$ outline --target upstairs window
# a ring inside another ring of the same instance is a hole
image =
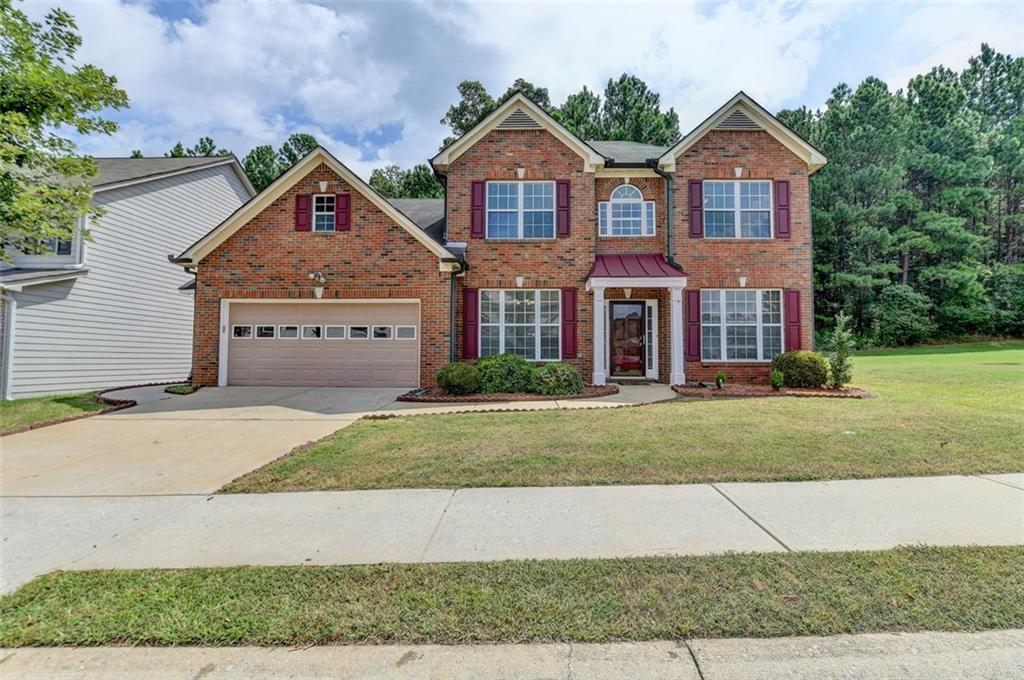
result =
[[[651,236],[655,234],[655,201],[644,201],[639,189],[632,185],[624,184],[616,188],[612,193],[609,201],[598,203],[599,235],[604,236],[620,237],[637,236]]]
[[[555,183],[550,181],[532,182],[502,182],[487,182],[487,201],[486,238],[491,239],[550,239],[555,237]]]
[[[703,188],[704,233],[705,238],[772,239],[772,189],[770,181],[704,181]]]
[[[317,232],[330,232],[335,231],[335,204],[336,198],[334,194],[318,194],[313,196],[313,230]]]

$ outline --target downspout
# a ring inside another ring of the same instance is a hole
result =
[[[674,206],[674,190],[673,178],[671,174],[664,171],[659,168],[657,159],[652,159],[648,161],[651,168],[666,181],[666,234],[667,238],[666,253],[666,259],[669,264],[678,268],[682,269],[681,265],[675,261],[674,256],[673,224]]]
[[[17,305],[17,301],[14,295],[0,288],[0,294],[5,302],[4,319],[2,320],[4,333],[3,334],[2,359],[2,366],[0,366],[0,399],[8,401],[11,397],[11,387],[12,365],[15,325],[15,317]]]
[[[449,317],[449,333],[450,337],[449,346],[449,362],[452,363],[456,361],[456,280],[457,272],[450,272],[450,294]]]

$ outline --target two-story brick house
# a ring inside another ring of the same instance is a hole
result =
[[[537,362],[562,361],[575,365],[596,385],[611,379],[652,379],[675,384],[712,377],[722,369],[734,380],[765,380],[772,355],[784,350],[812,346],[811,234],[808,177],[826,162],[824,156],[741,92],[670,148],[627,142],[589,142],[579,139],[523,95],[517,94],[430,161],[447,189],[444,201],[386,201],[322,148],[312,152],[176,260],[196,272],[194,379],[198,385],[265,385],[410,386],[430,384],[446,362],[510,351]]]

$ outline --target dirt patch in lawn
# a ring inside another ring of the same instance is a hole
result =
[[[854,387],[834,389],[830,388],[783,388],[777,391],[766,385],[726,384],[721,389],[713,386],[703,387],[696,385],[675,385],[671,388],[680,396],[695,398],[734,398],[757,397],[803,397],[864,399],[873,396],[868,391]]]
[[[556,396],[531,393],[496,393],[461,395],[451,395],[442,393],[436,386],[415,390],[398,397],[397,401],[412,402],[443,403],[485,403],[515,401],[544,401],[574,399],[583,399],[609,396],[619,393],[618,385],[609,384],[600,386],[591,385],[586,387],[582,394]]]

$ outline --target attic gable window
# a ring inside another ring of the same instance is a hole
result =
[[[330,232],[335,231],[335,202],[336,198],[334,194],[318,194],[313,196],[313,230],[317,232]]]
[[[655,234],[655,201],[644,201],[641,191],[633,185],[622,184],[611,193],[610,200],[598,203],[599,232],[600,236],[624,237],[633,236],[651,236]]]

